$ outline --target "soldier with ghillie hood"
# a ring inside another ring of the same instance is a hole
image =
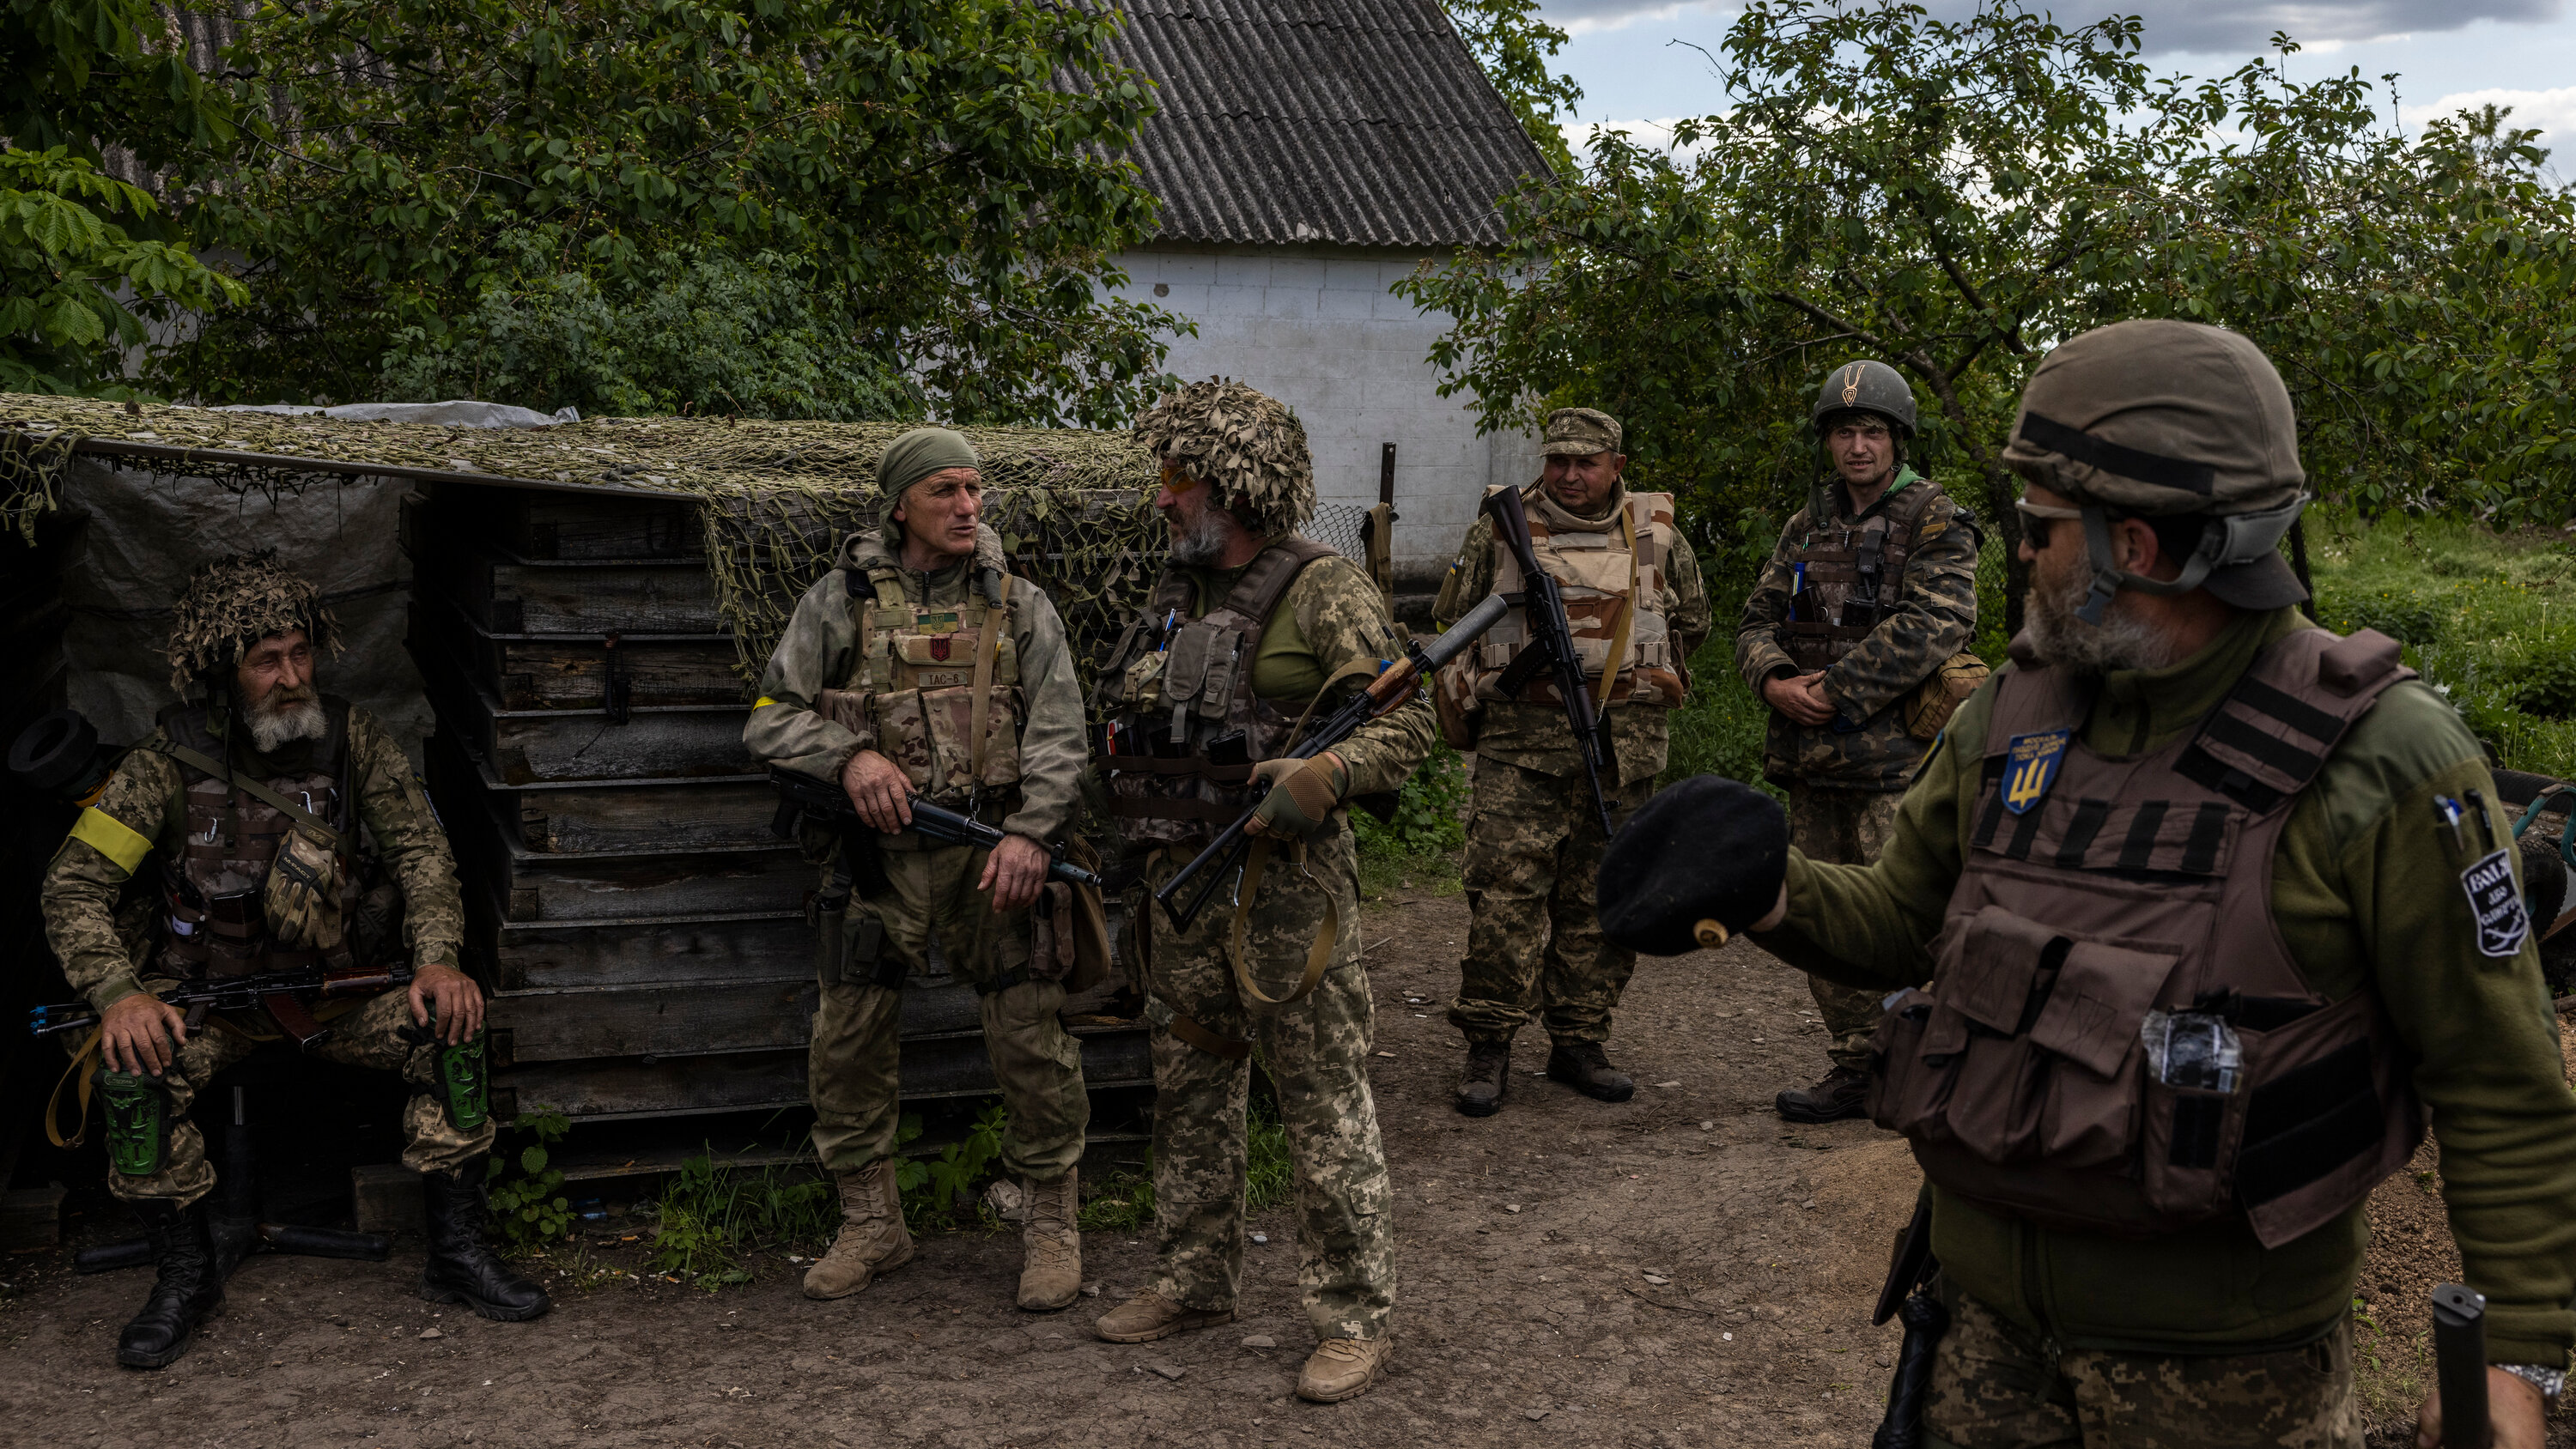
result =
[[[122,1331],[116,1357],[128,1367],[159,1368],[179,1358],[194,1327],[221,1302],[224,1280],[205,1199],[216,1184],[200,1132],[185,1114],[211,1076],[282,1036],[266,1014],[218,1013],[196,1028],[151,989],[159,981],[378,965],[407,954],[414,974],[409,988],[314,1007],[327,1032],[307,1049],[326,1060],[398,1073],[415,1091],[403,1113],[405,1165],[421,1173],[428,1244],[421,1296],[509,1322],[535,1318],[551,1306],[542,1289],[503,1266],[484,1245],[486,1161],[496,1130],[480,1095],[484,1005],[479,987],[458,969],[463,914],[450,847],[402,750],[374,717],[316,686],[316,653],[334,646],[335,624],[314,588],[261,553],[223,557],[196,570],[182,595],[167,652],[182,702],[162,711],[157,730],[122,760],[49,865],[41,893],[48,940],[71,983],[101,1012],[99,1090],[106,1103],[111,1191],[142,1217],[159,1271],[146,1305]],[[118,905],[139,873],[157,905],[140,934],[120,931]]]
[[[764,672],[744,740],[754,757],[839,783],[878,840],[863,861],[817,830],[820,999],[811,1034],[809,1077],[817,1155],[838,1181],[843,1226],[831,1250],[804,1275],[805,1295],[827,1300],[852,1295],[913,1257],[891,1158],[899,1120],[899,1022],[905,980],[927,967],[934,934],[946,969],[977,992],[986,1046],[1009,1114],[1000,1159],[1028,1193],[1018,1306],[1051,1311],[1070,1305],[1081,1285],[1078,1172],[1090,1110],[1077,1043],[1062,1027],[1064,956],[1035,950],[1033,912],[1056,841],[1074,809],[1085,759],[1081,695],[1063,626],[1046,593],[1009,572],[998,535],[982,521],[981,461],[966,437],[945,428],[917,428],[893,440],[879,461],[881,524],[848,537],[837,565],[805,592]],[[991,852],[908,833],[911,794],[971,815],[1005,832]]]
[[[1097,1321],[1102,1339],[1137,1344],[1232,1320],[1243,1251],[1249,1057],[1257,1040],[1276,1090],[1299,1190],[1302,1300],[1320,1345],[1303,1366],[1296,1393],[1326,1403],[1363,1393],[1388,1363],[1394,1287],[1391,1191],[1367,1070],[1374,1016],[1359,946],[1358,882],[1348,802],[1397,790],[1430,749],[1434,722],[1418,695],[1312,759],[1287,759],[1304,721],[1329,714],[1402,652],[1386,603],[1358,566],[1296,532],[1315,508],[1311,462],[1302,426],[1280,403],[1242,384],[1211,379],[1166,396],[1136,423],[1134,435],[1163,465],[1155,503],[1171,529],[1170,562],[1100,677],[1100,711],[1110,717],[1098,763],[1126,843],[1158,886],[1259,797],[1255,844],[1238,884],[1183,933],[1151,909],[1139,915],[1157,1100],[1153,1141],[1158,1261],[1146,1289]]]

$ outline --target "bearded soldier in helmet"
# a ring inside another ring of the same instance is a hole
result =
[[[1951,707],[1983,673],[1963,652],[1976,626],[1977,537],[1962,509],[1904,459],[1918,418],[1913,393],[1893,367],[1866,359],[1838,367],[1826,377],[1811,412],[1812,426],[1834,469],[1787,527],[1743,610],[1735,658],[1745,682],[1772,708],[1764,759],[1765,777],[1788,792],[1792,838],[1811,858],[1863,865],[1875,858],[1887,839],[1902,794]],[[1780,1092],[1775,1107],[1787,1121],[1819,1123],[1860,1115],[1878,996],[1816,978],[1809,983],[1827,1034],[1827,1071],[1814,1086]]]
[[[891,1158],[899,1122],[898,1031],[904,980],[925,966],[933,934],[948,970],[978,993],[985,1042],[1009,1116],[1000,1157],[1028,1193],[1018,1306],[1040,1312],[1069,1306],[1081,1285],[1077,1168],[1090,1112],[1077,1043],[1057,1020],[1066,995],[1057,953],[1035,953],[1033,915],[1055,840],[1069,823],[1084,763],[1082,701],[1063,625],[1045,593],[1008,572],[998,535],[984,523],[980,458],[960,433],[921,427],[894,439],[880,459],[881,526],[847,539],[838,565],[805,593],[765,670],[744,739],[752,755],[838,783],[878,838],[864,860],[820,830],[811,842],[824,870],[818,900],[820,996],[808,1063],[817,1155],[837,1179],[844,1217],[836,1242],[803,1278],[807,1297],[830,1300],[856,1293],[913,1257]],[[991,852],[907,833],[912,794],[996,825],[1005,837]]]
[[[1298,1184],[1303,1302],[1320,1345],[1301,1370],[1298,1395],[1325,1403],[1363,1393],[1388,1363],[1394,1286],[1391,1189],[1367,1074],[1373,1004],[1360,954],[1358,886],[1347,802],[1397,790],[1430,749],[1431,710],[1418,696],[1311,759],[1287,759],[1302,721],[1327,715],[1402,651],[1384,601],[1359,567],[1295,532],[1314,510],[1313,475],[1303,428],[1279,403],[1244,385],[1213,379],[1166,396],[1137,422],[1134,434],[1164,468],[1155,502],[1171,529],[1170,563],[1101,675],[1101,711],[1111,717],[1098,758],[1125,841],[1158,887],[1260,795],[1253,850],[1238,882],[1183,933],[1149,905],[1138,918],[1157,1097],[1152,1143],[1159,1260],[1146,1289],[1097,1321],[1102,1339],[1137,1344],[1232,1319],[1243,1250],[1249,1057],[1257,1040],[1274,1085]]]
[[[2538,1449],[2576,1331],[2576,1116],[2495,785],[2478,742],[2448,703],[2401,664],[2399,643],[2369,630],[2341,639],[2299,615],[2305,592],[2275,548],[2305,502],[2292,402],[2268,359],[2241,335],[2185,321],[2130,321],[2082,334],[2048,355],[2026,388],[2004,460],[2024,478],[2030,624],[2007,669],[1962,706],[1902,804],[1892,838],[1874,867],[1826,864],[1790,851],[1699,857],[1692,880],[1647,864],[1604,905],[1605,921],[1653,950],[1688,945],[1692,917],[1774,900],[1756,939],[1789,963],[1891,997],[1875,1041],[1874,1120],[1907,1136],[1929,1181],[1929,1246],[1939,1268],[1916,1325],[1945,1322],[1920,1419],[1925,1442],[1970,1445],[2360,1446],[2352,1309],[2373,1186],[2410,1161],[2429,1117],[2440,1138],[2440,1184],[2467,1285],[2485,1294],[2486,1393],[2500,1449]],[[2441,1443],[2438,1403],[2426,1404],[2415,1443]]]
[[[1594,907],[1604,835],[1563,701],[1543,669],[1515,687],[1509,676],[1533,636],[1517,609],[1443,672],[1443,721],[1450,743],[1477,755],[1463,878],[1471,909],[1470,936],[1448,1020],[1465,1035],[1469,1053],[1453,1105],[1466,1116],[1492,1116],[1505,1100],[1511,1044],[1519,1027],[1535,1015],[1552,1040],[1546,1075],[1600,1101],[1626,1101],[1635,1085],[1605,1054],[1615,1010],[1634,967],[1634,953],[1601,938]],[[1602,783],[1610,806],[1623,811],[1643,801],[1667,761],[1670,713],[1687,698],[1687,659],[1710,631],[1711,611],[1692,550],[1677,531],[1672,496],[1627,487],[1621,424],[1597,409],[1563,407],[1550,414],[1542,439],[1543,475],[1521,491],[1535,557],[1558,583],[1613,757]],[[1444,629],[1497,589],[1518,595],[1518,562],[1482,514],[1470,528],[1434,607]]]
[[[153,981],[376,965],[406,954],[414,972],[409,988],[315,1007],[326,1032],[306,1045],[319,1058],[398,1073],[415,1091],[403,1115],[406,1166],[422,1173],[428,1252],[420,1293],[505,1322],[532,1319],[551,1306],[544,1292],[497,1261],[484,1245],[486,1161],[496,1130],[483,1097],[483,997],[458,967],[463,915],[450,848],[405,755],[374,717],[316,688],[316,650],[332,647],[334,623],[313,587],[261,554],[224,557],[195,571],[181,599],[167,653],[182,702],[163,711],[155,734],[125,756],[48,867],[42,897],[48,940],[71,982],[101,1012],[99,1090],[106,1104],[112,1191],[143,1218],[159,1273],[146,1305],[121,1332],[116,1358],[130,1368],[166,1367],[224,1294],[206,1201],[216,1179],[188,1107],[212,1075],[280,1037],[280,1016],[224,1012],[197,1025],[152,992]],[[158,905],[143,939],[119,934],[118,900],[139,871]]]

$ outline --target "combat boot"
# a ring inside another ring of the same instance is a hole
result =
[[[529,1321],[548,1312],[551,1298],[534,1282],[514,1272],[493,1254],[484,1238],[488,1219],[487,1158],[475,1157],[451,1172],[430,1171],[421,1174],[427,1256],[418,1291],[426,1301],[464,1305],[483,1318],[506,1322]]]
[[[1867,1073],[1835,1064],[1813,1087],[1783,1091],[1775,1097],[1775,1109],[1781,1118],[1794,1123],[1821,1124],[1865,1115],[1865,1103],[1869,1080]]]
[[[164,1199],[144,1199],[132,1204],[143,1223],[158,1273],[145,1305],[120,1332],[116,1355],[119,1365],[141,1369],[159,1369],[180,1358],[195,1327],[223,1301],[223,1277],[206,1205],[202,1200],[183,1208]]]
[[[1316,1403],[1334,1403],[1358,1396],[1380,1377],[1391,1357],[1392,1341],[1388,1336],[1375,1339],[1329,1339],[1322,1342],[1302,1367],[1296,1389],[1299,1398]]]
[[[1486,1117],[1497,1112],[1507,1092],[1510,1042],[1471,1042],[1464,1072],[1455,1095],[1455,1106],[1460,1113],[1473,1117]]]
[[[1078,1170],[1069,1168],[1058,1180],[1042,1183],[1023,1178],[1028,1213],[1022,1229],[1024,1261],[1017,1297],[1018,1307],[1034,1311],[1057,1311],[1071,1304],[1078,1294],[1082,1276],[1080,1236],[1076,1223],[1079,1205]]]
[[[1601,1043],[1585,1041],[1558,1041],[1552,1048],[1545,1075],[1603,1102],[1625,1102],[1633,1096],[1634,1080],[1610,1065]]]
[[[1158,1340],[1178,1333],[1229,1322],[1236,1316],[1232,1309],[1207,1311],[1191,1309],[1146,1289],[1125,1304],[1101,1316],[1095,1323],[1095,1335],[1108,1342],[1140,1343]]]
[[[828,1252],[804,1275],[803,1290],[807,1297],[820,1300],[836,1299],[862,1291],[873,1279],[910,1261],[915,1249],[902,1216],[893,1160],[881,1157],[855,1171],[835,1174],[842,1207],[842,1228]]]

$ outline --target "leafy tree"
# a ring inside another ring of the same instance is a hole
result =
[[[525,7],[496,0],[323,0],[261,9],[228,52],[245,109],[275,117],[271,162],[197,194],[192,219],[206,239],[243,254],[250,300],[163,360],[171,381],[213,397],[356,397],[375,385],[388,341],[412,328],[433,341],[516,264],[504,237],[525,237],[551,259],[549,273],[587,275],[605,292],[652,286],[658,259],[683,252],[793,258],[835,343],[918,380],[941,412],[962,421],[1125,421],[1179,320],[1154,307],[1096,298],[1099,283],[1121,281],[1106,257],[1151,229],[1152,200],[1115,155],[1150,112],[1147,87],[1104,57],[1114,13],[1006,0],[886,0],[855,7],[810,0],[565,0]]]
[[[224,151],[239,135],[229,96],[189,66],[174,12],[161,10],[147,0],[0,0],[0,132],[16,147],[37,151],[60,148],[69,156],[97,164],[109,143],[124,149],[150,171]]]
[[[126,397],[122,352],[146,342],[144,323],[117,298],[118,291],[199,309],[240,298],[240,285],[211,271],[183,249],[159,240],[135,238],[110,218],[120,215],[139,221],[155,216],[154,200],[140,189],[101,174],[88,162],[57,147],[40,152],[0,150],[0,390],[45,393],[87,392]]]
[[[1548,63],[1568,39],[1567,33],[1542,19],[1537,0],[1444,0],[1444,10],[1495,88],[1517,116],[1534,143],[1558,172],[1573,171],[1572,159],[1557,118],[1560,107],[1569,114],[1583,93],[1572,77],[1549,70]]]

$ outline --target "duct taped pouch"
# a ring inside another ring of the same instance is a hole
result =
[[[274,940],[287,949],[332,952],[339,949],[346,933],[347,870],[345,862],[330,845],[317,840],[313,828],[299,822],[285,834],[262,887],[262,910]]]
[[[1962,651],[1945,660],[1903,703],[1905,723],[1910,737],[1927,742],[1939,736],[1958,707],[1989,677],[1991,670],[1976,654]]]

